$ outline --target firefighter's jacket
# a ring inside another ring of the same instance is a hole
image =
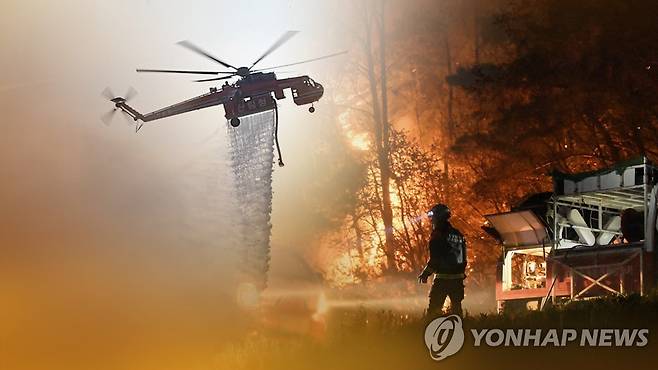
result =
[[[437,278],[455,279],[459,277],[463,279],[467,263],[466,254],[466,244],[464,236],[449,223],[441,230],[437,229],[433,229],[429,243],[429,252],[430,258],[425,268],[424,273],[428,275],[435,273]]]

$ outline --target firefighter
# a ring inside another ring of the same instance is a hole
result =
[[[432,223],[432,231],[429,243],[429,253],[430,257],[423,271],[418,277],[419,283],[427,283],[428,278],[433,274],[435,275],[429,296],[429,305],[427,311],[427,316],[436,316],[441,314],[446,296],[450,297],[451,305],[451,313],[462,315],[461,301],[464,297],[464,288],[465,270],[467,262],[466,255],[466,245],[464,237],[461,232],[454,228],[449,221],[451,210],[445,204],[436,204],[428,213]]]

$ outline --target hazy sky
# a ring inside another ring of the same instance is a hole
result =
[[[136,135],[118,113],[111,127],[104,126],[98,118],[112,106],[99,95],[107,85],[120,95],[131,85],[140,93],[130,104],[144,113],[206,92],[213,84],[192,83],[189,76],[137,74],[135,68],[216,69],[214,64],[174,43],[188,39],[235,65],[251,63],[286,29],[302,32],[259,65],[264,67],[298,61],[345,49],[335,30],[342,28],[340,10],[333,1],[96,1],[4,1],[0,21],[0,128],[0,295],[3,299],[0,320],[0,368],[96,368],[177,368],[185,358],[186,369],[204,368],[217,345],[230,332],[227,317],[233,310],[233,298],[225,288],[233,283],[232,204],[226,150],[226,131],[222,108],[216,107],[148,124]],[[312,149],[309,139],[320,125],[331,124],[321,101],[314,116],[286,99],[280,111],[282,143],[287,166],[274,172],[273,270],[299,248],[295,229],[303,229],[305,211],[299,195],[309,178],[307,153]],[[298,74],[307,74],[327,85],[340,59],[289,68]]]

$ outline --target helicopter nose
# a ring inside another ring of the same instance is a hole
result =
[[[317,86],[316,88],[318,92],[318,99],[323,96],[324,90],[323,86],[321,84],[317,83],[316,82]]]

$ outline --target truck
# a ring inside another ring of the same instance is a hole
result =
[[[658,169],[647,157],[641,157],[618,163],[602,170],[569,174],[556,171],[552,173],[553,191],[531,195],[508,212],[486,215],[485,229],[499,241],[501,257],[497,266],[496,287],[497,311],[526,309],[534,310],[565,302],[614,295],[645,294],[655,286],[655,275],[656,194],[658,190]]]

